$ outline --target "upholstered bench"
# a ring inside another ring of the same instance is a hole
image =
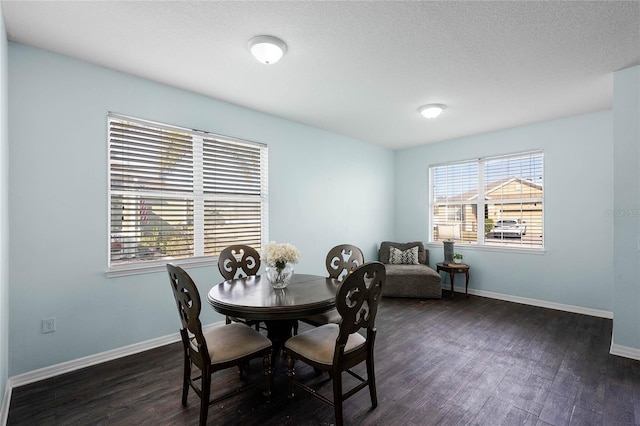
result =
[[[435,270],[428,266],[429,262],[428,252],[422,242],[399,243],[384,241],[380,246],[378,253],[379,261],[385,264],[386,272],[386,280],[382,290],[382,297],[438,298],[442,298],[441,276]],[[390,256],[392,247],[396,256]],[[417,259],[413,258],[417,252]]]

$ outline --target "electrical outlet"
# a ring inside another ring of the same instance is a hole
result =
[[[53,318],[43,319],[42,322],[42,333],[48,333],[55,332],[56,330],[56,320],[54,316]]]

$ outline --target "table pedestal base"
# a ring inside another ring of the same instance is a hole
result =
[[[267,328],[267,337],[272,341],[272,355],[271,359],[272,365],[272,371],[278,366],[284,347],[285,342],[292,337],[294,327],[298,320],[266,320],[264,322]]]

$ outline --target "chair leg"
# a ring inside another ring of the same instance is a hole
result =
[[[336,426],[343,426],[343,406],[342,383],[342,372],[338,371],[332,374],[333,384],[333,397],[334,407]]]
[[[239,378],[244,381],[245,377],[244,371],[246,367],[247,369],[247,364],[240,364],[239,366],[238,364],[239,374]]]
[[[367,372],[367,379],[369,383],[369,388],[372,406],[372,408],[377,408],[377,395],[375,377],[374,358],[371,352],[368,357],[366,362]]]
[[[293,388],[293,382],[295,373],[294,370],[294,359],[292,355],[291,354],[287,354],[287,365],[288,387],[288,398],[291,399],[294,397]]]
[[[206,369],[208,371],[202,371],[201,394],[200,415],[199,426],[206,426],[208,414],[210,394],[211,380],[211,372]]]
[[[271,393],[271,347],[265,350],[263,358],[264,383],[265,391],[264,389],[263,395],[268,398],[270,397]]]
[[[298,333],[299,323],[297,320],[294,322],[293,329],[293,334],[295,337]]]
[[[191,367],[191,363],[189,357],[185,351],[184,358],[183,384],[182,395],[182,405],[185,406],[187,405],[187,401],[188,393],[190,385]]]

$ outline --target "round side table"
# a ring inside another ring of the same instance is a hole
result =
[[[451,293],[450,297],[453,298],[454,296],[454,278],[456,273],[463,273],[466,275],[465,290],[465,294],[468,298],[468,294],[469,272],[470,266],[465,264],[441,263],[437,263],[437,272],[443,271],[449,273],[450,279],[451,289]]]

